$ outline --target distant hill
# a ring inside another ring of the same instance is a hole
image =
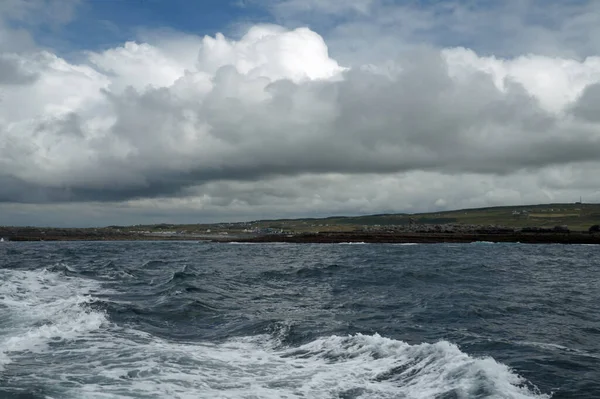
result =
[[[553,227],[559,225],[566,225],[573,231],[583,231],[595,224],[600,224],[600,204],[572,203],[555,203],[532,205],[488,207],[483,208],[455,210],[439,212],[408,214],[404,213],[394,214],[379,214],[359,216],[335,216],[323,218],[312,218],[261,220],[249,222],[178,225],[170,224],[164,224],[129,227],[118,227],[128,231],[177,231],[187,233],[245,232],[268,229],[297,232],[330,231],[350,231],[366,227],[397,225],[404,225],[412,223],[423,224],[449,224],[495,225],[510,227]]]

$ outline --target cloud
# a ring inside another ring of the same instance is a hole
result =
[[[0,6],[0,13],[4,21],[28,25],[37,25],[41,24],[50,25],[60,25],[70,22],[74,17],[76,9],[82,0],[3,0]]]
[[[337,60],[324,37],[307,27],[293,29],[275,25],[254,25],[239,40],[220,35],[201,37],[176,33],[154,35],[147,31],[142,39],[100,51],[87,51],[75,63],[24,39],[20,47],[0,45],[0,212],[3,224],[52,210],[63,216],[71,209],[92,224],[109,224],[106,214],[113,212],[112,225],[124,221],[157,220],[206,220],[397,211],[419,211],[500,204],[571,200],[583,195],[600,199],[594,180],[599,172],[600,128],[597,105],[600,94],[600,58],[526,53],[504,58],[464,47],[441,47],[415,44],[411,38],[400,52],[381,53],[391,42],[374,40],[379,28],[368,21],[384,18],[382,1],[361,1],[344,3],[312,1],[304,4],[326,16],[358,15],[356,25],[341,24],[331,37],[339,55],[341,32],[348,43],[362,23],[377,55],[347,63]],[[426,9],[410,9],[405,32],[432,31],[437,15]],[[302,15],[301,4],[290,0],[273,6],[287,7],[289,15]],[[389,24],[401,17],[397,9],[388,9]],[[9,26],[7,30],[17,37],[20,28]],[[26,16],[11,10],[14,19]],[[467,12],[451,6],[452,13]]]
[[[593,84],[600,81],[600,63],[596,57],[582,61],[538,56],[525,56],[512,59],[485,58],[463,48],[416,50],[386,65],[345,68],[329,57],[324,39],[307,28],[289,30],[275,25],[256,26],[238,41],[220,36],[184,40],[185,46],[174,49],[168,40],[161,43],[126,43],[122,47],[87,54],[87,62],[76,65],[46,51],[14,55],[10,73],[2,74],[2,90],[12,100],[0,110],[0,175],[8,182],[0,192],[0,202],[109,201],[184,195],[188,189],[220,181],[256,181],[273,177],[329,174],[390,174],[423,170],[448,174],[475,173],[503,175],[549,167],[595,161],[600,147],[597,127],[576,104],[586,101]]]
[[[513,57],[529,54],[580,59],[600,53],[600,3],[590,0],[573,1],[551,0],[510,0],[498,2],[473,2],[461,0],[431,1],[413,1],[361,0],[342,2],[322,0],[305,1],[287,0],[255,0],[267,7],[278,22],[287,26],[309,26],[319,31],[325,38],[335,58],[348,65],[385,61],[391,56],[397,56],[417,45],[426,44],[437,48],[461,46],[471,48],[480,54]]]
[[[387,175],[373,174],[354,175],[344,174],[326,174],[276,177],[257,181],[216,181],[188,190],[187,195],[165,198],[142,198],[128,201],[60,203],[42,205],[34,204],[0,203],[0,224],[15,224],[65,226],[92,226],[146,224],[167,222],[184,224],[265,219],[277,217],[322,217],[334,215],[368,214],[388,212],[422,212],[499,205],[517,205],[554,202],[574,202],[581,194],[586,202],[600,200],[600,192],[596,186],[590,188],[600,170],[597,164],[589,164],[582,167],[551,167],[538,170],[536,174],[525,172],[502,176],[469,173],[454,175],[418,171]]]
[[[4,84],[8,85],[13,84],[17,85],[31,83],[38,77],[34,74],[29,72],[22,68],[22,60],[15,56],[10,54],[0,54],[0,84]]]
[[[600,123],[600,83],[595,83],[586,87],[581,95],[572,107],[572,111],[575,116],[593,123]]]
[[[304,13],[312,14],[316,13],[328,15],[337,15],[350,13],[353,14],[369,14],[372,5],[378,1],[375,0],[284,0],[280,1],[273,1],[269,2],[270,6],[275,13],[279,15],[294,15]]]
[[[0,71],[0,75],[4,77],[5,82],[10,74],[19,73],[15,71],[14,65],[10,66],[11,70],[7,71],[7,57],[13,63],[19,61],[14,59],[14,54],[21,54],[38,51],[39,48],[34,37],[37,33],[43,32],[44,37],[50,37],[61,28],[71,22],[75,16],[76,11],[82,0],[1,0],[0,5],[0,54],[4,65]],[[13,82],[19,79],[19,77],[9,79]]]

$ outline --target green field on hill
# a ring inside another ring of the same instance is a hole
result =
[[[566,225],[572,230],[586,230],[592,225],[600,223],[600,204],[546,204],[523,206],[497,207],[453,211],[430,214],[414,215],[426,219],[436,215],[455,220],[454,223],[483,225],[488,224],[501,225],[509,227],[552,227],[558,225]]]
[[[407,225],[411,223],[424,224],[446,224],[493,225],[511,227],[553,227],[559,225],[566,225],[571,231],[585,231],[594,224],[600,224],[600,204],[558,203],[554,204],[491,207],[474,209],[466,209],[440,212],[409,214],[384,214],[346,217],[340,216],[321,218],[262,220],[247,222],[179,225],[167,224],[125,227],[112,227],[130,231],[141,231],[157,233],[164,232],[177,232],[187,234],[241,233],[258,232],[262,233],[277,232],[306,232],[347,231],[368,228],[383,228],[394,225]]]

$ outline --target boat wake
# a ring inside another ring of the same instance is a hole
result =
[[[310,398],[548,398],[506,366],[490,358],[475,358],[463,352],[454,344],[444,341],[414,345],[376,335],[325,336],[299,346],[284,345],[290,329],[283,323],[270,334],[248,336],[213,342],[167,340],[139,330],[132,325],[120,325],[110,320],[106,313],[91,305],[94,301],[106,300],[106,293],[98,282],[68,275],[64,272],[2,270],[0,274],[3,283],[0,287],[0,383],[0,397],[69,398]]]

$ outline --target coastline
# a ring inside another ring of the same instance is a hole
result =
[[[283,236],[279,235],[266,235],[243,239],[236,239],[232,238],[212,240],[216,242],[265,243],[385,243],[392,244],[413,243],[424,244],[447,243],[465,243],[484,242],[538,244],[600,244],[600,234],[590,234],[586,232],[554,233],[520,233],[498,234],[461,233],[361,233],[326,233],[304,234]]]
[[[172,234],[174,235],[127,233],[104,229],[50,229],[28,228],[12,228],[0,227],[0,236],[5,242],[10,241],[201,241],[221,243],[307,243],[413,243],[427,244],[442,243],[462,243],[485,242],[535,244],[600,244],[600,235],[574,231],[564,232],[546,231],[542,232],[500,231],[496,232],[468,231],[438,232],[374,231],[332,232],[282,234],[232,234],[228,235],[204,234]]]

